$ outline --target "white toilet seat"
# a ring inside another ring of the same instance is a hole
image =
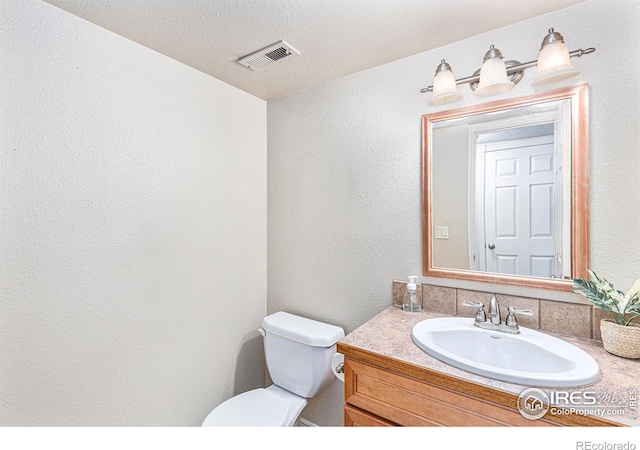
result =
[[[280,427],[284,425],[289,416],[290,403],[281,397],[273,393],[266,389],[259,388],[235,396],[227,400],[215,408],[203,421],[202,426],[231,427],[237,426],[252,427]]]

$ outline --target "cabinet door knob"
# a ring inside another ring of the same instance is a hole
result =
[[[489,243],[488,246],[489,249],[491,250],[495,249],[495,244],[491,243]]]

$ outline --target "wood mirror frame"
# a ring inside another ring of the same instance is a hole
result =
[[[422,226],[423,248],[423,276],[456,279],[568,291],[572,290],[571,279],[547,278],[456,269],[433,267],[433,228],[431,195],[432,191],[432,123],[540,103],[567,99],[571,100],[571,166],[572,170],[571,197],[571,278],[588,278],[589,254],[589,185],[588,162],[589,151],[588,142],[588,84],[573,86],[511,99],[503,100],[429,114],[422,115]]]

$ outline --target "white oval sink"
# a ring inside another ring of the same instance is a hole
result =
[[[413,327],[411,336],[415,344],[428,354],[455,367],[493,379],[530,386],[549,387],[572,387],[581,386],[595,382],[600,378],[600,372],[596,361],[584,351],[567,342],[546,334],[520,326],[520,334],[511,334],[487,330],[474,326],[473,319],[457,317],[426,319]]]

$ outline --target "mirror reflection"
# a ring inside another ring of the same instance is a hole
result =
[[[571,142],[562,139],[571,135],[570,99],[505,110],[498,113],[476,115],[433,123],[432,132],[433,139],[432,156],[433,266],[438,267],[540,277],[571,277],[570,241],[570,215],[565,218],[565,200],[570,205],[570,180]]]
[[[589,254],[588,219],[588,117],[587,88],[586,84],[516,98],[423,115],[423,259],[425,276],[452,278],[564,290],[571,290],[570,278],[585,278]]]

